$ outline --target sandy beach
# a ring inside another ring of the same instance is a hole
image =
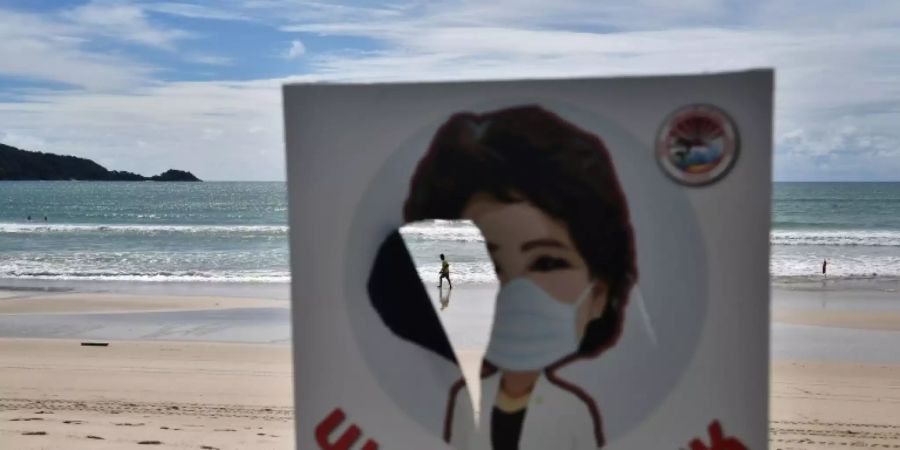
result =
[[[0,440],[6,449],[120,449],[124,448],[293,449],[292,369],[290,360],[288,302],[278,299],[53,291],[34,289],[0,289]],[[81,343],[108,344],[104,346],[86,346]]]
[[[830,283],[822,288],[820,284],[802,286],[798,289],[774,288],[772,305],[772,353],[770,399],[770,448],[786,450],[847,448],[851,447],[900,448],[900,321],[900,301],[895,282],[857,280],[847,283]]]
[[[0,440],[7,449],[119,449],[123,448],[290,449],[294,446],[288,303],[282,299],[233,298],[211,295],[200,297],[177,295],[0,290]],[[888,290],[860,290],[857,285],[842,289],[775,289],[773,293],[770,448],[787,450],[859,447],[900,448],[900,317],[900,297]],[[445,310],[440,312],[468,377],[474,381],[490,316],[490,288],[456,287]],[[101,342],[108,346],[82,346],[82,342]]]
[[[770,449],[822,449],[856,447],[900,448],[900,364],[875,364],[823,362],[779,361],[772,363],[770,405]]]
[[[291,374],[289,347],[284,345],[230,344],[186,342],[145,342],[113,341],[106,347],[81,346],[80,340],[0,339],[0,438],[5,448],[18,449],[64,448],[71,449],[174,448],[236,449],[241,448],[293,449],[293,419]]]

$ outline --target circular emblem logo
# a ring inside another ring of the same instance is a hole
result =
[[[737,157],[739,148],[737,130],[732,121],[724,111],[712,105],[691,105],[679,109],[668,116],[659,131],[656,141],[656,158],[665,173],[679,183],[692,186],[698,186],[714,183],[726,175],[733,165]]]

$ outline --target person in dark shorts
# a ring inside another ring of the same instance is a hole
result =
[[[449,263],[445,258],[445,254],[440,254],[441,264],[441,269],[439,273],[440,274],[439,281],[439,286],[437,287],[442,287],[442,283],[443,279],[447,279],[450,288],[452,289],[452,283],[449,277]]]

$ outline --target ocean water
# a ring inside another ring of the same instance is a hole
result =
[[[773,218],[771,235],[772,251],[770,270],[774,277],[781,280],[821,279],[822,259],[828,259],[828,277],[856,278],[881,277],[900,278],[900,183],[776,183],[773,192]]]
[[[282,283],[289,281],[286,188],[284,183],[220,182],[190,183],[104,182],[0,182],[0,278],[23,280],[61,280],[183,282]],[[830,278],[900,277],[900,183],[776,183],[774,187],[771,272],[777,281],[819,279],[822,259],[828,258]],[[436,280],[440,265],[436,255],[444,252],[450,261],[454,283],[488,283],[496,280],[479,232],[470,222],[433,221],[408,225],[402,231],[422,277]]]
[[[286,192],[284,183],[217,183],[87,182],[0,182],[0,278],[111,281],[248,282],[286,282],[290,280],[288,261]]]
[[[900,279],[900,183],[775,183],[773,191],[770,270],[775,282],[790,283],[821,279],[821,266],[823,259],[828,259],[828,277],[858,279],[863,278]],[[453,279],[477,282],[489,282],[495,280],[492,267],[487,258],[480,235],[473,225],[459,222],[435,221],[427,224],[415,224],[405,228],[404,234],[423,279],[436,279],[439,268],[438,254],[446,253],[450,260]]]

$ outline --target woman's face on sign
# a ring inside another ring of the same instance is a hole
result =
[[[481,193],[473,196],[464,209],[463,217],[473,221],[480,230],[483,236],[501,286],[517,278],[528,278],[557,301],[573,304],[592,281],[589,268],[575,246],[566,224],[549,216],[529,202],[523,201],[509,203],[500,201],[490,195]],[[607,301],[606,284],[599,279],[588,298],[577,311],[576,331],[581,338],[588,322],[602,314]]]

